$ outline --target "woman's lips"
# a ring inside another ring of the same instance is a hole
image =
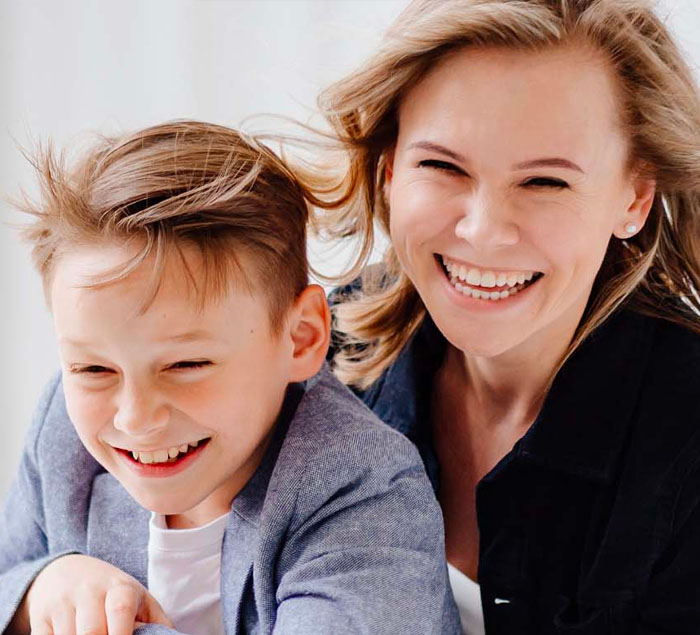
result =
[[[534,284],[545,275],[540,272],[523,270],[519,271],[504,271],[496,272],[492,270],[479,269],[475,267],[457,263],[444,256],[436,256],[436,259],[449,283],[456,291],[466,297],[493,302],[499,302],[511,298]]]

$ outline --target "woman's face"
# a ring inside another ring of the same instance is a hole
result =
[[[440,63],[403,97],[399,111],[399,134],[387,171],[386,192],[390,207],[392,242],[400,261],[439,328],[454,346],[473,355],[493,357],[526,344],[550,339],[560,330],[572,334],[584,309],[611,236],[627,237],[626,226],[642,227],[653,198],[654,182],[632,178],[627,169],[627,144],[619,123],[612,75],[597,54],[581,48],[562,48],[533,53],[499,50],[461,50]]]

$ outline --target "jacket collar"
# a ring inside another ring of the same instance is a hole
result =
[[[655,321],[630,311],[619,310],[584,342],[559,372],[536,420],[514,449],[516,455],[544,466],[595,480],[606,480],[611,477],[617,457],[622,449],[628,426],[635,409],[653,340]],[[441,363],[446,349],[446,341],[428,315],[420,328],[382,378],[362,396],[381,419],[410,438],[419,448],[434,486],[438,480],[438,467],[431,440],[430,423],[430,400],[433,378]]]
[[[517,445],[518,455],[548,467],[595,480],[608,481],[612,478],[617,460],[623,449],[628,430],[638,403],[654,337],[655,322],[649,318],[627,311],[620,311],[593,333],[567,362],[558,374],[535,422]]]

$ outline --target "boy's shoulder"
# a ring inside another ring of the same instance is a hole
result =
[[[86,470],[93,474],[103,470],[82,444],[68,415],[63,389],[62,374],[59,372],[54,374],[44,389],[34,413],[33,419],[25,440],[25,451],[44,473],[60,475],[59,481],[67,486],[82,480]],[[59,453],[56,448],[62,448]]]
[[[321,370],[306,384],[305,392],[297,408],[286,438],[282,451],[292,455],[297,451],[303,450],[307,461],[312,457],[320,458],[333,455],[340,450],[346,458],[354,457],[361,463],[366,463],[373,448],[380,446],[385,455],[387,465],[391,459],[412,462],[420,462],[420,457],[414,445],[403,435],[397,432],[384,423],[346,386],[334,374],[326,362]],[[372,466],[381,470],[382,464]],[[350,464],[349,469],[356,469]]]
[[[434,504],[434,494],[427,478],[421,458],[415,446],[404,436],[380,421],[368,407],[334,376],[329,366],[325,363],[320,372],[307,382],[305,393],[300,401],[279,452],[270,483],[270,491],[279,496],[281,490],[286,490],[286,498],[295,500],[294,515],[301,521],[331,500],[338,500],[339,496],[350,502],[388,493],[402,480],[411,482],[409,489],[415,498],[411,503],[418,507],[431,508]],[[293,525],[295,521],[290,517],[289,522]]]

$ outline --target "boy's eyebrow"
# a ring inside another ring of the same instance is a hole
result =
[[[199,329],[166,336],[161,341],[184,343],[194,341],[218,341],[218,338],[207,331]],[[74,339],[64,336],[58,338],[59,342],[71,345],[77,347],[89,347],[91,343],[84,340]]]
[[[182,343],[186,342],[207,340],[216,341],[218,338],[205,330],[198,329],[168,336],[163,339],[166,341],[178,342]]]
[[[82,340],[74,339],[64,336],[60,336],[58,339],[58,343],[62,344],[64,343],[76,347],[80,347],[85,348],[90,346],[89,342]]]

